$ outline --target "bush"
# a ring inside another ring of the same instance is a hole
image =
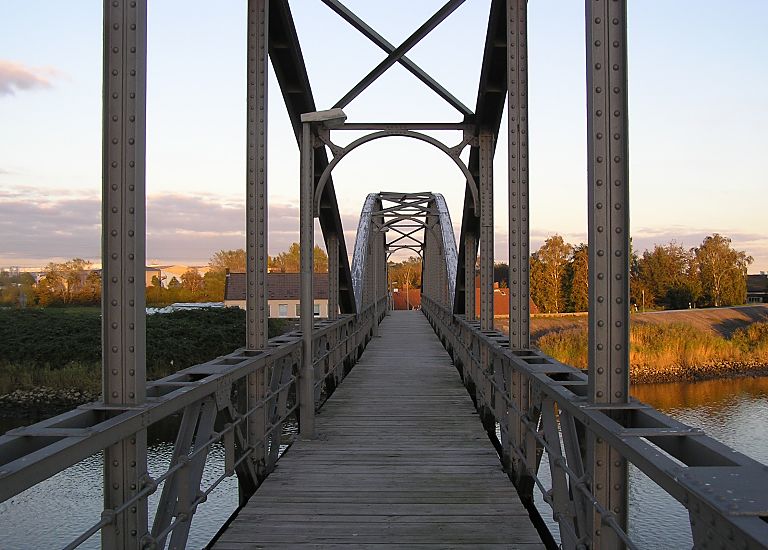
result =
[[[632,325],[630,332],[630,361],[632,382],[666,381],[705,378],[727,375],[764,372],[768,363],[768,323],[760,322],[735,331],[730,339],[685,323],[659,324],[637,322]],[[588,367],[588,332],[586,328],[567,328],[546,333],[538,338],[537,345],[544,352],[562,362],[583,369]]]
[[[101,308],[32,308],[23,310],[0,310],[0,392],[7,391],[7,387],[32,387],[40,385],[81,388],[91,391],[100,385],[101,367]],[[237,308],[180,311],[147,317],[147,378],[154,379],[164,377],[176,371],[229,353],[245,345],[245,311]],[[269,337],[276,336],[294,328],[294,323],[281,319],[269,319]],[[86,377],[85,372],[93,373]]]

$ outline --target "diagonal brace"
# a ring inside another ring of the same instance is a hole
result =
[[[387,70],[396,63],[411,49],[444,20],[454,11],[463,4],[465,0],[449,0],[445,5],[414,32],[399,46],[389,53],[389,55],[356,85],[341,99],[332,107],[336,108],[344,108]]]
[[[389,54],[393,53],[397,48],[358,17],[338,0],[320,0],[327,6],[376,45]],[[427,73],[407,57],[403,55],[398,62],[464,116],[473,116],[473,112]]]

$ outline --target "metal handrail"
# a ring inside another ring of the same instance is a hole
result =
[[[548,399],[560,411],[569,415],[584,428],[584,437],[602,438],[617,452],[683,505],[690,513],[693,534],[710,539],[729,541],[734,547],[764,548],[768,540],[768,524],[764,519],[768,504],[768,467],[706,436],[703,431],[683,424],[634,399],[624,406],[616,407],[590,403],[581,388],[585,388],[588,378],[582,371],[559,362],[535,349],[511,351],[506,336],[497,331],[481,331],[478,325],[452,313],[428,296],[422,296],[422,310],[452,355],[467,384],[477,384],[489,389],[495,399],[501,398],[503,412],[498,414],[481,388],[476,394],[478,409],[499,424],[505,444],[500,444],[502,457],[514,455],[525,471],[510,473],[529,476],[541,489],[545,502],[555,510],[554,487],[547,489],[537,474],[538,462],[531,464],[521,449],[524,441],[512,441],[507,426],[511,416],[523,420],[528,435],[533,437],[539,449],[546,450],[556,468],[560,468],[567,477],[572,491],[558,498],[567,498],[570,509],[575,510],[581,505],[574,493],[584,495],[588,506],[594,510],[628,548],[636,548],[635,544],[593,492],[589,478],[573,469],[561,446],[566,435],[554,410],[551,416],[557,424],[558,441],[551,441],[540,433],[540,423],[513,401],[509,390],[512,373],[524,374],[539,410]],[[565,547],[590,543],[584,528],[571,534],[569,521],[559,521]],[[481,364],[481,356],[487,354],[486,364]],[[668,444],[670,439],[675,439],[675,445]],[[629,419],[630,412],[638,418]]]
[[[300,363],[301,335],[297,331],[271,339],[265,350],[240,349],[202,364],[193,366],[148,384],[146,404],[136,407],[105,406],[102,402],[91,403],[30,426],[10,431],[0,438],[0,501],[6,500],[52,475],[119,441],[130,437],[157,422],[193,405],[205,403],[215,404],[218,410],[229,410],[232,417],[220,431],[210,433],[204,441],[196,442],[192,452],[186,451],[156,479],[145,476],[141,488],[117,508],[104,510],[100,519],[64,548],[75,548],[115,521],[118,515],[156,492],[159,486],[187,467],[193,459],[204,457],[215,443],[224,442],[227,455],[235,453],[234,444],[226,444],[246,421],[267,406],[274,407],[281,396],[285,399],[297,382],[296,370],[279,384],[270,388],[244,412],[238,413],[229,400],[231,389],[254,372],[270,372],[287,360],[292,366]],[[330,358],[336,358],[328,373],[319,380],[318,387],[336,374],[342,363],[356,361],[359,346],[365,346],[374,323],[378,323],[387,309],[371,302],[359,315],[341,315],[338,319],[316,322],[313,334],[314,349],[329,338],[337,340],[332,348],[316,355],[313,362],[316,367]],[[140,543],[146,547],[163,540],[181,524],[190,521],[196,509],[223,480],[228,477],[271,438],[298,408],[298,401],[290,405],[286,403],[276,416],[265,420],[263,438],[243,446],[239,456],[233,456],[223,474],[202,492],[198,482],[193,498],[184,509],[178,509],[174,519],[154,537],[147,534]],[[265,476],[275,466],[269,464]],[[377,306],[381,315],[374,319]],[[337,353],[346,346],[347,353]]]

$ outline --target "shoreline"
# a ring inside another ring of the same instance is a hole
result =
[[[630,384],[635,385],[694,382],[712,380],[723,380],[743,378],[753,378],[768,377],[768,364],[755,362],[749,363],[733,361],[722,361],[695,367],[677,367],[667,368],[663,371],[650,371],[647,366],[631,366],[630,371]]]
[[[99,400],[102,395],[76,389],[56,389],[43,386],[33,389],[17,389],[10,393],[0,396],[0,419],[39,419],[48,418],[75,408],[81,405]],[[678,383],[689,383],[703,381],[768,377],[768,364],[721,361],[696,367],[677,367],[654,372],[646,366],[633,366],[630,371],[630,385],[638,385]]]

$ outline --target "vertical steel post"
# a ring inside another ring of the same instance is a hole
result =
[[[246,321],[246,348],[252,350],[266,349],[268,336],[267,266],[268,260],[267,200],[267,121],[268,19],[269,0],[248,0],[247,67],[247,118],[246,201]],[[265,474],[268,450],[266,446],[266,419],[264,407],[246,420],[249,445],[260,451],[253,456],[257,473],[260,477]],[[249,374],[247,381],[248,410],[266,395],[266,371]],[[240,479],[240,500],[242,504],[249,497],[256,486]]]
[[[629,396],[629,200],[628,188],[626,0],[586,0],[587,84],[588,111],[589,277],[589,399],[594,403],[614,404],[627,403]],[[599,438],[590,436],[587,443],[588,472],[596,498],[617,517],[619,524],[626,529],[628,488],[626,460]],[[594,548],[619,548],[623,546],[611,529],[602,524],[600,515],[592,512],[590,530]]]
[[[146,397],[145,282],[145,209],[146,105],[146,0],[131,1],[104,1],[103,128],[102,264],[102,344],[103,396],[105,404],[118,407],[132,407],[142,404]],[[106,449],[104,465],[104,508],[112,511],[141,490],[141,483],[146,474],[146,431],[143,430]],[[102,547],[107,548],[137,548],[148,529],[147,500],[143,498],[116,517],[114,522],[102,529]]]
[[[477,247],[474,235],[467,234],[465,237],[464,265],[465,273],[465,316],[467,320],[476,320],[476,294],[475,279],[476,253]]]
[[[314,224],[313,204],[314,188],[314,142],[313,129],[310,123],[304,122],[303,126],[301,151],[300,186],[300,258],[301,284],[300,307],[302,338],[302,359],[300,375],[300,435],[304,438],[312,438],[314,434],[314,422],[315,406],[314,395],[313,334],[314,312],[313,273]]]
[[[329,319],[334,319],[338,318],[339,306],[339,248],[338,237],[335,235],[330,235],[327,242],[328,250],[329,276],[329,288],[328,315]]]
[[[527,0],[507,0],[507,72],[508,94],[508,160],[509,216],[509,340],[511,349],[524,349],[529,347],[529,237],[528,124],[527,47]]]
[[[529,299],[529,184],[527,46],[527,0],[507,0],[507,68],[508,114],[509,264],[509,344],[512,349],[520,350],[530,347],[529,328],[530,320]],[[529,470],[535,470],[538,463],[535,454],[535,444],[532,450],[524,419],[511,412],[508,416],[509,449],[505,449],[505,459],[511,467],[517,488],[524,500],[532,501],[534,482]],[[520,411],[528,411],[530,404],[530,384],[526,376],[516,371],[511,371],[510,397]],[[515,451],[522,452],[528,460],[521,459]]]
[[[479,184],[480,206],[480,246],[481,250],[480,257],[480,312],[481,330],[493,330],[493,284],[494,250],[493,203],[493,133],[482,131],[479,139],[480,157],[480,180]]]

